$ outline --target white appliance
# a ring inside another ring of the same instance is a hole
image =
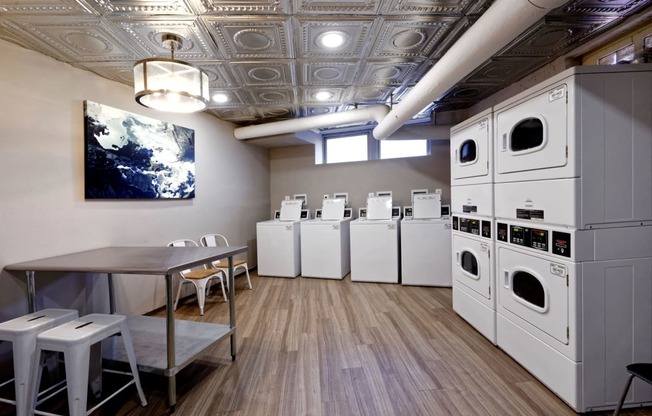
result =
[[[497,221],[496,272],[498,292],[497,315],[497,344],[575,410],[583,412],[614,408],[627,377],[625,366],[631,363],[652,361],[652,255],[652,227],[646,226],[573,231],[565,228],[521,222],[505,222]],[[627,404],[652,404],[652,390],[649,386],[635,385],[635,390],[629,397]]]
[[[453,308],[457,313],[491,342],[496,344],[496,321],[495,254],[494,220],[489,218],[462,216],[454,213],[452,217],[452,266]]]
[[[652,64],[638,65],[580,66],[572,68],[494,107],[494,120],[496,143],[494,150],[495,176],[495,218],[533,220],[580,229],[647,224],[652,224],[652,95]]]
[[[392,198],[388,195],[378,197],[369,197],[367,201],[366,218],[360,218],[351,222],[350,227],[351,273],[351,281],[366,282],[399,283],[400,277],[399,256],[400,218],[392,218]]]
[[[310,220],[302,223],[301,228],[301,271],[302,277],[309,277],[335,279],[342,279],[351,271],[350,260],[350,208],[348,218],[345,218],[345,198],[325,199],[321,210],[321,219]]]
[[[402,219],[400,229],[401,253],[401,281],[403,285],[430,286],[439,286],[448,287],[452,286],[451,267],[451,228],[450,219],[415,219]]]
[[[257,271],[260,276],[283,277],[296,278],[301,272],[301,247],[300,243],[301,221],[303,200],[283,200],[277,219],[257,223],[257,252],[258,260]]]
[[[450,150],[451,154],[451,186],[483,184],[493,182],[493,123],[492,110],[491,108],[451,128]]]

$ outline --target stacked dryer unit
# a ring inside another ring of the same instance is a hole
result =
[[[572,68],[494,107],[495,216],[496,220],[497,344],[579,413],[612,408],[617,404],[627,376],[625,366],[632,362],[652,362],[652,65],[631,65]],[[635,382],[625,404],[638,406],[652,403],[652,390],[647,384]]]
[[[257,271],[260,276],[283,277],[296,278],[301,272],[301,260],[300,245],[301,221],[309,218],[308,210],[303,208],[304,200],[282,200],[281,210],[276,214],[274,219],[257,223],[257,250],[258,258]]]
[[[495,239],[494,234],[493,125],[492,110],[489,109],[451,128],[451,200],[452,232],[452,269],[453,309],[463,318],[494,344],[496,341],[496,302],[494,256]]]
[[[303,222],[301,229],[301,271],[302,277],[310,277],[332,279],[342,279],[351,271],[350,260],[350,223],[352,219],[351,208],[346,207],[346,200],[342,198],[329,198],[323,200],[320,218]]]

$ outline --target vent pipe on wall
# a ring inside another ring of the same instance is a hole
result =
[[[242,140],[310,130],[312,129],[345,125],[353,123],[373,121],[380,122],[388,113],[390,109],[385,105],[378,105],[348,111],[332,113],[275,122],[236,128],[234,130],[234,135],[238,140]]]
[[[388,139],[391,134],[432,102],[440,98],[458,82],[516,38],[550,11],[565,4],[569,0],[496,0],[492,5],[459,39],[431,69],[373,130],[374,138],[381,140]]]

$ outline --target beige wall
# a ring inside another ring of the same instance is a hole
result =
[[[312,145],[270,149],[271,197],[271,210],[278,209],[284,196],[300,193],[308,193],[309,207],[314,214],[314,208],[320,208],[323,195],[338,192],[348,192],[350,204],[355,208],[356,216],[358,207],[365,206],[368,192],[392,190],[395,205],[409,205],[411,189],[419,189],[426,188],[432,191],[437,188],[442,188],[444,202],[450,202],[450,178],[449,141],[432,141],[431,155],[423,157],[316,165],[314,149]]]
[[[237,141],[232,135],[233,125],[206,114],[183,115],[154,112],[136,105],[131,88],[5,42],[0,40],[0,54],[4,63],[0,66],[0,198],[0,267],[17,262],[110,245],[164,245],[173,239],[184,238],[198,239],[204,233],[219,232],[226,234],[233,245],[255,244],[255,223],[269,216],[269,160],[267,150]],[[83,100],[89,100],[195,129],[196,159],[196,198],[189,200],[84,200],[84,169]],[[106,279],[82,278],[71,276],[42,276],[38,280],[38,307],[77,307],[82,312],[106,312]],[[164,292],[162,279],[149,276],[118,276],[117,294],[119,313],[140,313],[162,305]],[[3,271],[0,277],[0,321],[27,312],[24,278]]]

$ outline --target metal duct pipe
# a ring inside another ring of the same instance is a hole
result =
[[[493,4],[459,39],[431,69],[373,130],[374,137],[379,140],[386,139],[396,130],[433,101],[438,99],[464,77],[480,66],[484,62],[508,44],[553,9],[564,5],[569,0],[496,0]]]
[[[294,119],[236,128],[233,133],[237,140],[242,140],[270,136],[309,130],[319,128],[330,127],[352,123],[370,121],[380,122],[389,112],[389,107],[385,105],[378,105],[348,111],[332,113]]]

